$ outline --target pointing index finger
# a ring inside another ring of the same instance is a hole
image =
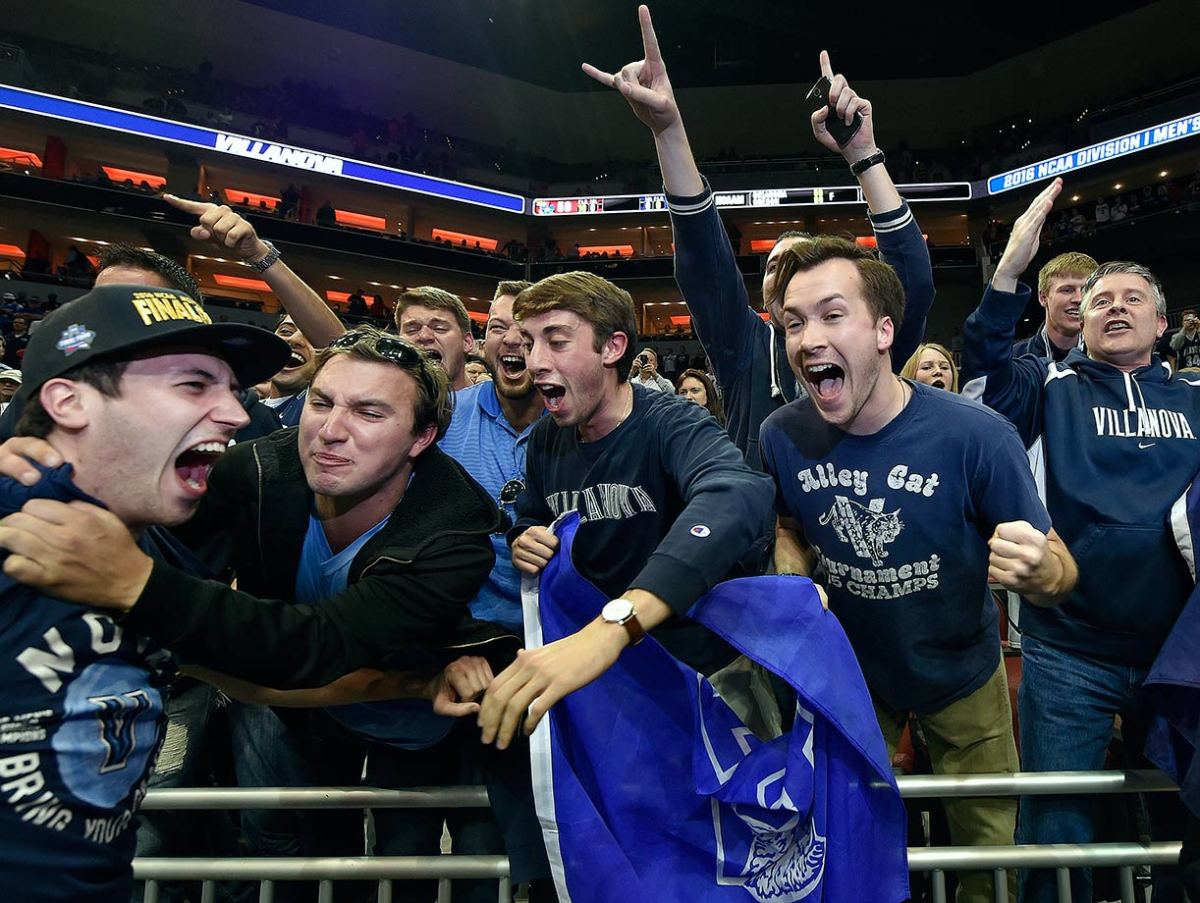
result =
[[[650,12],[646,5],[641,5],[638,10],[640,27],[642,35],[644,50],[644,58],[649,62],[661,62],[662,58],[659,46],[652,22]]]
[[[615,87],[616,76],[599,69],[586,62],[582,64],[582,71],[590,77],[606,87]]]
[[[833,77],[833,71],[829,54],[825,49],[820,52],[820,64],[822,75],[828,78],[832,81]]]
[[[181,198],[171,194],[165,194],[161,196],[167,203],[179,210],[192,214],[199,215],[204,213],[210,205],[202,202]]]

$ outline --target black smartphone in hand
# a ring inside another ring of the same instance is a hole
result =
[[[863,118],[860,113],[856,112],[850,125],[846,125],[829,102],[829,95],[832,87],[830,79],[823,75],[812,88],[808,94],[806,99],[811,102],[814,111],[823,105],[829,107],[829,114],[825,122],[825,126],[840,148],[844,147],[850,142],[863,125]]]

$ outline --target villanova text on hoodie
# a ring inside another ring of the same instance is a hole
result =
[[[60,601],[0,574],[0,683],[6,689],[0,702],[0,899],[33,903],[124,903],[130,899],[138,809],[165,729],[164,688],[173,668],[170,654],[123,627],[101,610]],[[43,471],[43,479],[32,488],[0,477],[0,516],[11,514],[32,498],[95,502],[73,484],[70,465]],[[174,561],[171,548],[149,533],[138,543],[148,554]]]
[[[1174,376],[1155,354],[1150,365],[1128,373],[1073,349],[1061,364],[1030,356],[1012,358],[1013,333],[1032,291],[1022,284],[1014,294],[988,289],[979,307],[964,324],[963,392],[1005,415],[1015,424],[1028,451],[1036,482],[1055,526],[1078,563],[1080,578],[1075,590],[1056,608],[1022,607],[1021,629],[1038,639],[1091,658],[1141,667],[1149,667],[1181,610],[1194,583],[1174,543],[1171,516],[1173,504],[1183,495],[1200,461],[1200,386]]]

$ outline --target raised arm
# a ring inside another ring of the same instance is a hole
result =
[[[280,259],[261,273],[261,278],[266,282],[299,329],[314,347],[323,347],[346,331],[338,317],[308,285]],[[258,236],[252,224],[226,206],[190,200],[165,193],[164,199],[175,208],[198,217],[198,224],[191,229],[192,239],[210,241],[235,254],[246,263],[262,261],[270,250]]]
[[[694,160],[661,53],[648,7],[642,4],[638,9],[643,48],[643,59],[627,64],[615,73],[607,73],[585,62],[582,67],[584,72],[597,81],[618,91],[625,97],[635,115],[653,133],[666,193],[682,196],[696,196],[704,190],[704,184]]]
[[[611,74],[585,63],[582,69],[595,80],[622,93],[637,119],[652,132],[668,201],[672,223],[676,280],[693,320],[693,327],[710,360],[723,391],[727,393],[732,382],[750,366],[755,338],[764,328],[753,309],[727,233],[714,206],[710,189],[698,171],[647,7],[638,7],[644,57]],[[762,336],[762,347],[767,347],[767,337]]]
[[[1014,359],[1012,351],[1016,328],[1031,294],[1030,288],[1017,281],[1037,253],[1040,233],[1056,198],[1062,189],[1062,180],[1056,179],[1036,197],[1015,223],[1004,253],[979,306],[966,320],[963,330],[962,378],[964,395],[978,400],[1002,414],[1015,424],[1027,447],[1040,431],[1041,397],[1047,369],[1045,361],[1029,356]]]
[[[909,207],[899,194],[884,162],[879,162],[858,173],[856,177],[868,206],[868,216],[876,236],[880,258],[895,269],[905,291],[905,314],[894,341],[892,359],[897,373],[923,340],[927,319],[935,294],[931,262],[927,244]],[[872,103],[852,90],[844,75],[834,72],[828,51],[820,51],[821,74],[830,79],[829,104],[812,113],[811,122],[814,136],[822,146],[841,155],[849,167],[880,153],[874,130],[875,120]],[[845,147],[839,147],[827,128],[828,117],[835,114],[849,125],[856,113],[862,116],[864,124]]]

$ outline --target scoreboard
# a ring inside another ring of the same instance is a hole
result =
[[[715,191],[713,195],[715,206],[721,209],[762,209],[792,206],[816,206],[865,203],[860,186],[846,186],[791,188],[771,188]],[[668,209],[665,194],[644,194],[548,198],[533,198],[532,211],[535,216],[561,216],[623,213],[628,214],[664,212]],[[897,186],[899,192],[908,202],[965,201],[972,199],[971,184],[967,182],[923,183]]]

